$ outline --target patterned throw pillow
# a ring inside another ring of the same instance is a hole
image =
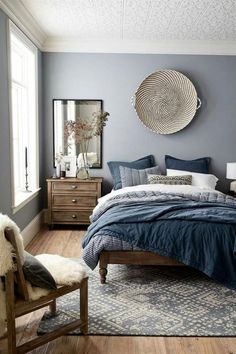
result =
[[[130,168],[123,166],[119,166],[121,178],[122,188],[130,186],[134,186],[139,185],[148,184],[148,178],[147,178],[149,174],[161,174],[161,172],[159,166],[157,166],[145,169],[136,169]]]
[[[153,175],[149,174],[148,176],[148,180],[149,184],[157,184],[176,185],[191,185],[192,183],[192,176],[190,175],[175,176],[171,176]]]

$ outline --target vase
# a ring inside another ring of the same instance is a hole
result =
[[[83,150],[81,147],[81,152],[78,156],[77,161],[78,167],[77,174],[77,178],[82,179],[89,179],[90,177],[89,165],[88,162],[87,153],[83,152]]]
[[[59,178],[60,178],[61,168],[61,167],[60,163],[57,163],[56,166],[56,177]]]
[[[90,179],[89,167],[87,166],[80,166],[82,167],[78,168],[77,174],[77,178],[80,179]]]

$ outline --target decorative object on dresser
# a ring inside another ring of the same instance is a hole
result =
[[[61,176],[62,165],[64,156],[63,156],[62,152],[57,152],[59,153],[56,153],[55,159],[55,163],[56,169],[55,176],[56,178],[60,178]]]
[[[76,169],[77,171],[76,162],[76,156],[65,156],[64,155],[63,160],[65,171],[65,177],[76,177]]]
[[[227,163],[226,176],[227,179],[235,180],[230,183],[230,194],[234,196],[236,195],[236,162],[229,162],[231,163]]]
[[[153,73],[146,78],[141,84],[135,94],[135,102],[134,106],[139,118],[144,125],[156,133],[163,134],[171,134],[179,131],[186,127],[192,120],[196,112],[201,107],[201,102],[197,95],[196,89],[190,80],[183,74],[174,70],[162,70]]]
[[[56,179],[51,178],[47,179],[48,199],[48,223],[51,227],[55,224],[82,224],[87,225],[90,224],[89,217],[97,203],[97,199],[101,197],[101,190],[102,178],[98,177],[96,177],[86,180],[80,180],[76,178]]]

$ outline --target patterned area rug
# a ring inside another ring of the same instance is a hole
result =
[[[191,268],[136,266],[110,265],[108,269],[107,284],[101,285],[99,280],[98,269],[89,272],[89,335],[112,335],[163,336],[236,336],[236,292],[228,289]],[[58,315],[53,318],[46,312],[39,325],[38,334],[42,334],[50,331],[59,325],[79,316],[79,292],[76,291],[63,297],[58,300]],[[78,335],[79,331],[70,334]]]

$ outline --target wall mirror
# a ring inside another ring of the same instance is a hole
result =
[[[54,140],[53,145],[54,166],[55,164],[55,158],[56,154],[62,153],[63,155],[74,156],[78,157],[81,152],[79,145],[69,141],[67,137],[64,132],[66,122],[70,120],[75,121],[79,119],[89,122],[93,120],[93,114],[102,111],[102,100],[83,100],[53,99],[53,136]],[[92,137],[89,143],[88,151],[93,157],[90,168],[102,168],[102,135]]]

